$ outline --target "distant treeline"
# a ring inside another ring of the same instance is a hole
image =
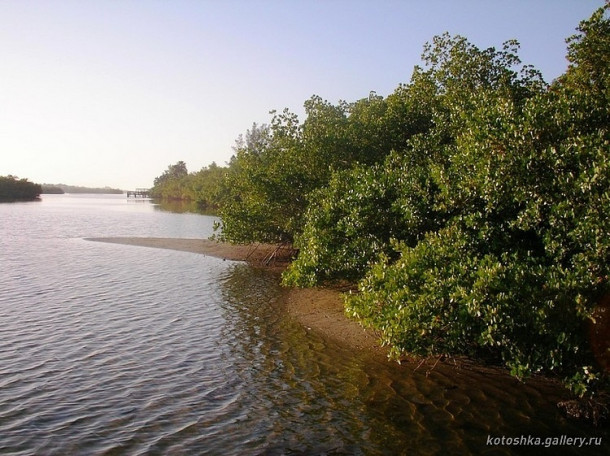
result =
[[[357,284],[357,291],[345,296],[346,312],[376,330],[397,356],[405,352],[419,355],[464,354],[502,361],[518,378],[542,371],[558,373],[578,395],[607,380],[603,371],[610,366],[607,332],[595,329],[609,324],[610,278],[610,6],[606,4],[578,26],[577,34],[567,39],[569,67],[563,75],[548,85],[534,67],[520,63],[517,41],[507,41],[501,49],[480,49],[462,37],[443,34],[424,46],[423,65],[415,67],[411,79],[385,98],[372,93],[359,101],[333,104],[315,96],[305,102],[306,119],[302,122],[288,110],[273,115],[270,125],[255,125],[236,141],[235,154],[226,168],[212,165],[190,175],[183,161],[169,167],[154,183],[153,193],[160,197],[196,200],[200,205],[218,208],[223,222],[218,236],[227,241],[292,243],[300,253],[284,276],[284,283],[304,287],[341,279]]]
[[[42,194],[47,194],[80,193],[107,194],[121,194],[125,192],[122,190],[108,187],[98,188],[85,187],[81,186],[76,186],[61,184],[42,184]]]
[[[94,188],[61,184],[37,184],[30,182],[26,179],[20,179],[11,175],[6,176],[0,176],[0,201],[26,200],[30,200],[38,198],[42,194],[85,193],[104,194],[123,194],[123,190],[108,187],[100,188]]]
[[[180,161],[174,165],[170,165],[165,172],[154,180],[154,185],[151,191],[150,196],[154,198],[159,198],[165,200],[178,200],[194,202],[198,205],[200,209],[217,209],[221,203],[221,195],[223,183],[228,168],[220,167],[214,163],[194,173],[189,173],[185,162]]]
[[[41,185],[33,183],[24,178],[20,179],[11,175],[6,176],[0,176],[0,201],[25,201],[37,199],[42,192]]]

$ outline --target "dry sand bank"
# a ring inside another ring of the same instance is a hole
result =
[[[155,238],[149,237],[106,237],[102,238],[86,238],[86,240],[100,242],[112,243],[183,251],[202,254],[233,261],[247,261],[255,265],[264,264],[277,248],[275,245],[260,244],[250,245],[237,245],[218,242],[206,239]],[[279,250],[275,258],[268,263],[278,265],[287,264],[290,259],[288,252],[284,250]]]

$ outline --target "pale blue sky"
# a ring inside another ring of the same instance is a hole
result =
[[[190,1],[0,0],[0,175],[12,174],[38,182],[123,188],[148,187],[169,165],[183,159],[192,172],[215,161],[220,165],[229,160],[235,139],[254,123],[270,122],[269,110],[287,108],[302,115],[302,103],[314,94],[335,103],[340,100],[355,101],[375,91],[384,97],[409,80],[414,66],[419,64],[423,43],[444,32],[463,35],[480,48],[499,47],[508,39],[520,40],[522,60],[540,69],[548,82],[563,73],[567,67],[565,38],[573,34],[579,22],[603,4],[603,0],[412,0],[320,1],[308,0]]]

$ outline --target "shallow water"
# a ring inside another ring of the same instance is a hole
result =
[[[85,237],[107,236],[208,237],[215,219],[208,216],[162,212],[149,202],[127,201],[124,196],[48,195],[39,203],[0,204],[0,454],[24,454],[167,454],[533,454],[542,451],[539,447],[485,446],[488,436],[603,437],[603,447],[553,449],[555,454],[605,454],[608,449],[608,432],[564,420],[554,404],[561,390],[536,383],[521,384],[490,371],[439,365],[434,369],[400,366],[325,339],[282,313],[285,290],[278,286],[277,275],[242,264],[190,253],[84,241]]]

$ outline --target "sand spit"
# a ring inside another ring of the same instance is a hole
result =
[[[366,350],[386,356],[387,351],[379,346],[378,339],[372,331],[367,331],[356,322],[347,318],[343,311],[343,302],[340,291],[326,288],[300,289],[294,288],[287,291],[287,311],[305,326],[309,330],[314,330],[323,336],[348,345],[354,349]],[[277,270],[285,269],[291,260],[292,252],[286,249],[277,250],[277,246],[265,244],[245,245],[235,245],[203,239],[154,238],[146,237],[110,237],[106,238],[85,238],[91,241],[176,250],[207,255],[233,261],[244,261],[254,266],[271,268]]]
[[[287,265],[291,258],[291,252],[285,249],[278,250],[276,245],[263,244],[243,245],[229,244],[206,239],[157,238],[153,237],[105,237],[101,238],[85,238],[85,240],[99,242],[103,242],[136,246],[149,247],[183,251],[202,254],[233,261],[246,261],[254,265],[258,265],[281,266]]]

